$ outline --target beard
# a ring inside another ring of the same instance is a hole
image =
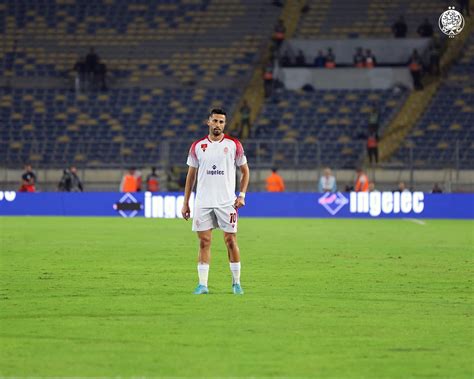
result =
[[[214,128],[213,131],[213,135],[215,136],[219,136],[222,132],[223,131],[217,128]]]

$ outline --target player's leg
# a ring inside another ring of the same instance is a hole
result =
[[[210,258],[210,251],[212,236],[212,230],[208,230],[206,231],[198,231],[197,233],[199,240],[198,267],[197,265],[199,282],[198,286],[195,291],[195,294],[201,294],[208,293],[208,281]]]
[[[198,266],[197,266],[199,281],[199,283],[194,292],[196,294],[208,294],[208,279],[211,251],[212,229],[216,227],[217,223],[215,216],[211,209],[195,208],[193,220],[193,231],[196,231],[199,241]]]
[[[240,250],[237,241],[237,237],[236,233],[230,233],[224,231],[224,240],[227,248],[230,268],[232,275],[232,282],[233,292],[236,294],[243,294],[243,291],[240,282],[241,265],[240,258]]]
[[[219,228],[223,230],[224,234],[224,239],[227,249],[230,267],[232,273],[233,285],[233,292],[237,294],[244,294],[240,284],[240,273],[241,269],[240,256],[240,252],[236,237],[238,222],[238,214],[236,209],[232,206],[227,207],[219,208],[215,210]]]

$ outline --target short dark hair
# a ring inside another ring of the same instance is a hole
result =
[[[226,112],[222,109],[218,108],[215,108],[211,110],[208,117],[210,117],[214,114],[218,114],[226,116]]]

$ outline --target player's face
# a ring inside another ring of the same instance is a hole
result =
[[[209,130],[210,134],[214,135],[215,136],[219,136],[223,133],[226,123],[226,117],[225,115],[217,114],[213,114],[209,117],[208,122]]]

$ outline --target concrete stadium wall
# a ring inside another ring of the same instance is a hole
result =
[[[345,68],[327,69],[305,68],[281,68],[276,71],[276,76],[285,86],[288,90],[300,90],[305,84],[310,84],[316,89],[389,89],[399,85],[412,89],[413,87],[413,81],[408,68],[404,67],[398,68],[383,68],[363,69]]]

